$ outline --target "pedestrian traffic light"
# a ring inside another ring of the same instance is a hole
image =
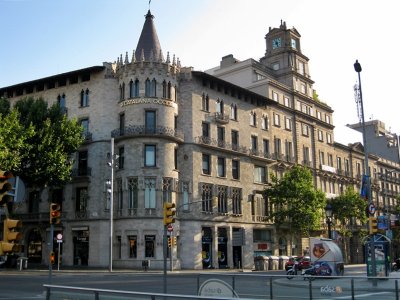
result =
[[[7,194],[12,188],[12,186],[10,182],[8,182],[8,179],[13,178],[13,174],[9,171],[4,171],[0,170],[0,205],[6,204],[12,197]]]
[[[175,205],[174,203],[164,202],[164,211],[163,209],[164,215],[164,225],[166,226],[172,223],[175,223],[175,216],[176,212],[175,209]]]
[[[61,220],[61,208],[59,204],[55,203],[51,203],[50,206],[50,224],[60,224]]]
[[[375,217],[369,217],[369,234],[373,235],[373,234],[377,233],[378,229],[377,218]]]
[[[52,251],[50,253],[50,264],[54,265],[55,263],[55,253],[56,252]]]
[[[22,222],[19,220],[15,220],[6,218],[4,221],[3,230],[3,240],[1,243],[1,249],[3,253],[7,253],[20,252],[20,245],[18,242],[22,237],[22,233],[18,232],[19,228],[23,227],[22,226]]]

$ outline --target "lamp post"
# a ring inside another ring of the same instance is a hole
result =
[[[332,230],[331,232],[332,218],[331,220],[333,212],[332,207],[330,203],[327,203],[326,208],[325,206],[326,221],[328,228],[328,238],[331,239],[332,239]]]
[[[113,198],[114,172],[115,160],[114,149],[114,138],[111,138],[111,152],[107,155],[109,160],[107,164],[111,169],[111,177],[107,182],[107,187],[108,185],[107,191],[110,201],[110,233],[109,248],[110,246],[109,253],[109,271],[112,272],[113,270]]]
[[[373,205],[370,180],[370,175],[368,159],[368,153],[366,133],[365,123],[363,102],[362,93],[361,82],[361,78],[360,74],[362,69],[360,64],[357,59],[354,64],[354,68],[358,75],[358,96],[357,103],[360,107],[361,116],[360,117],[362,125],[363,142],[364,146],[365,179],[365,183],[366,195],[368,202],[368,206]],[[371,273],[372,277],[376,277],[376,265],[375,250],[374,235],[371,236],[370,243],[371,263],[372,270]],[[369,211],[369,217],[374,216]],[[376,280],[374,280],[374,285],[376,285]]]

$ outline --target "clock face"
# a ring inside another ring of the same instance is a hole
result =
[[[272,40],[272,48],[275,49],[281,47],[281,38],[276,38]]]
[[[296,49],[296,40],[295,39],[291,39],[291,47],[295,49]]]

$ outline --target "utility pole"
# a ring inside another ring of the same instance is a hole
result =
[[[365,182],[366,194],[368,202],[368,207],[373,206],[373,202],[371,190],[371,186],[369,166],[368,159],[368,153],[366,133],[364,111],[362,94],[361,83],[361,78],[360,74],[362,69],[360,64],[357,59],[354,64],[354,68],[358,75],[358,99],[356,99],[358,105],[360,105],[360,111],[361,115],[360,118],[362,125],[363,142],[364,146],[364,151],[365,159],[364,157],[365,167]],[[370,241],[371,265],[372,269],[371,276],[376,277],[376,266],[375,245],[375,237],[374,233],[371,237]],[[373,280],[373,285],[376,286],[377,284],[376,278],[375,278]],[[373,217],[373,215],[369,209],[368,212],[369,217]]]

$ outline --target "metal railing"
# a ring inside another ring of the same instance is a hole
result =
[[[179,276],[179,284],[182,288],[182,294],[147,292],[127,291],[52,285],[47,284],[43,285],[46,291],[46,300],[65,299],[91,299],[95,300],[104,299],[216,299],[234,299],[222,294],[218,297],[214,294],[206,296],[198,296],[199,292],[206,282],[213,281],[222,282],[240,298],[251,299],[356,299],[394,299],[399,300],[399,289],[398,282],[400,278],[388,277],[342,276],[313,276],[295,275],[290,279],[285,275],[281,275],[246,273],[223,273],[208,272],[197,274],[172,274],[168,276]],[[378,284],[374,285],[374,280],[378,280]],[[154,282],[154,286],[159,286],[158,282]],[[178,290],[174,285],[174,291]]]

